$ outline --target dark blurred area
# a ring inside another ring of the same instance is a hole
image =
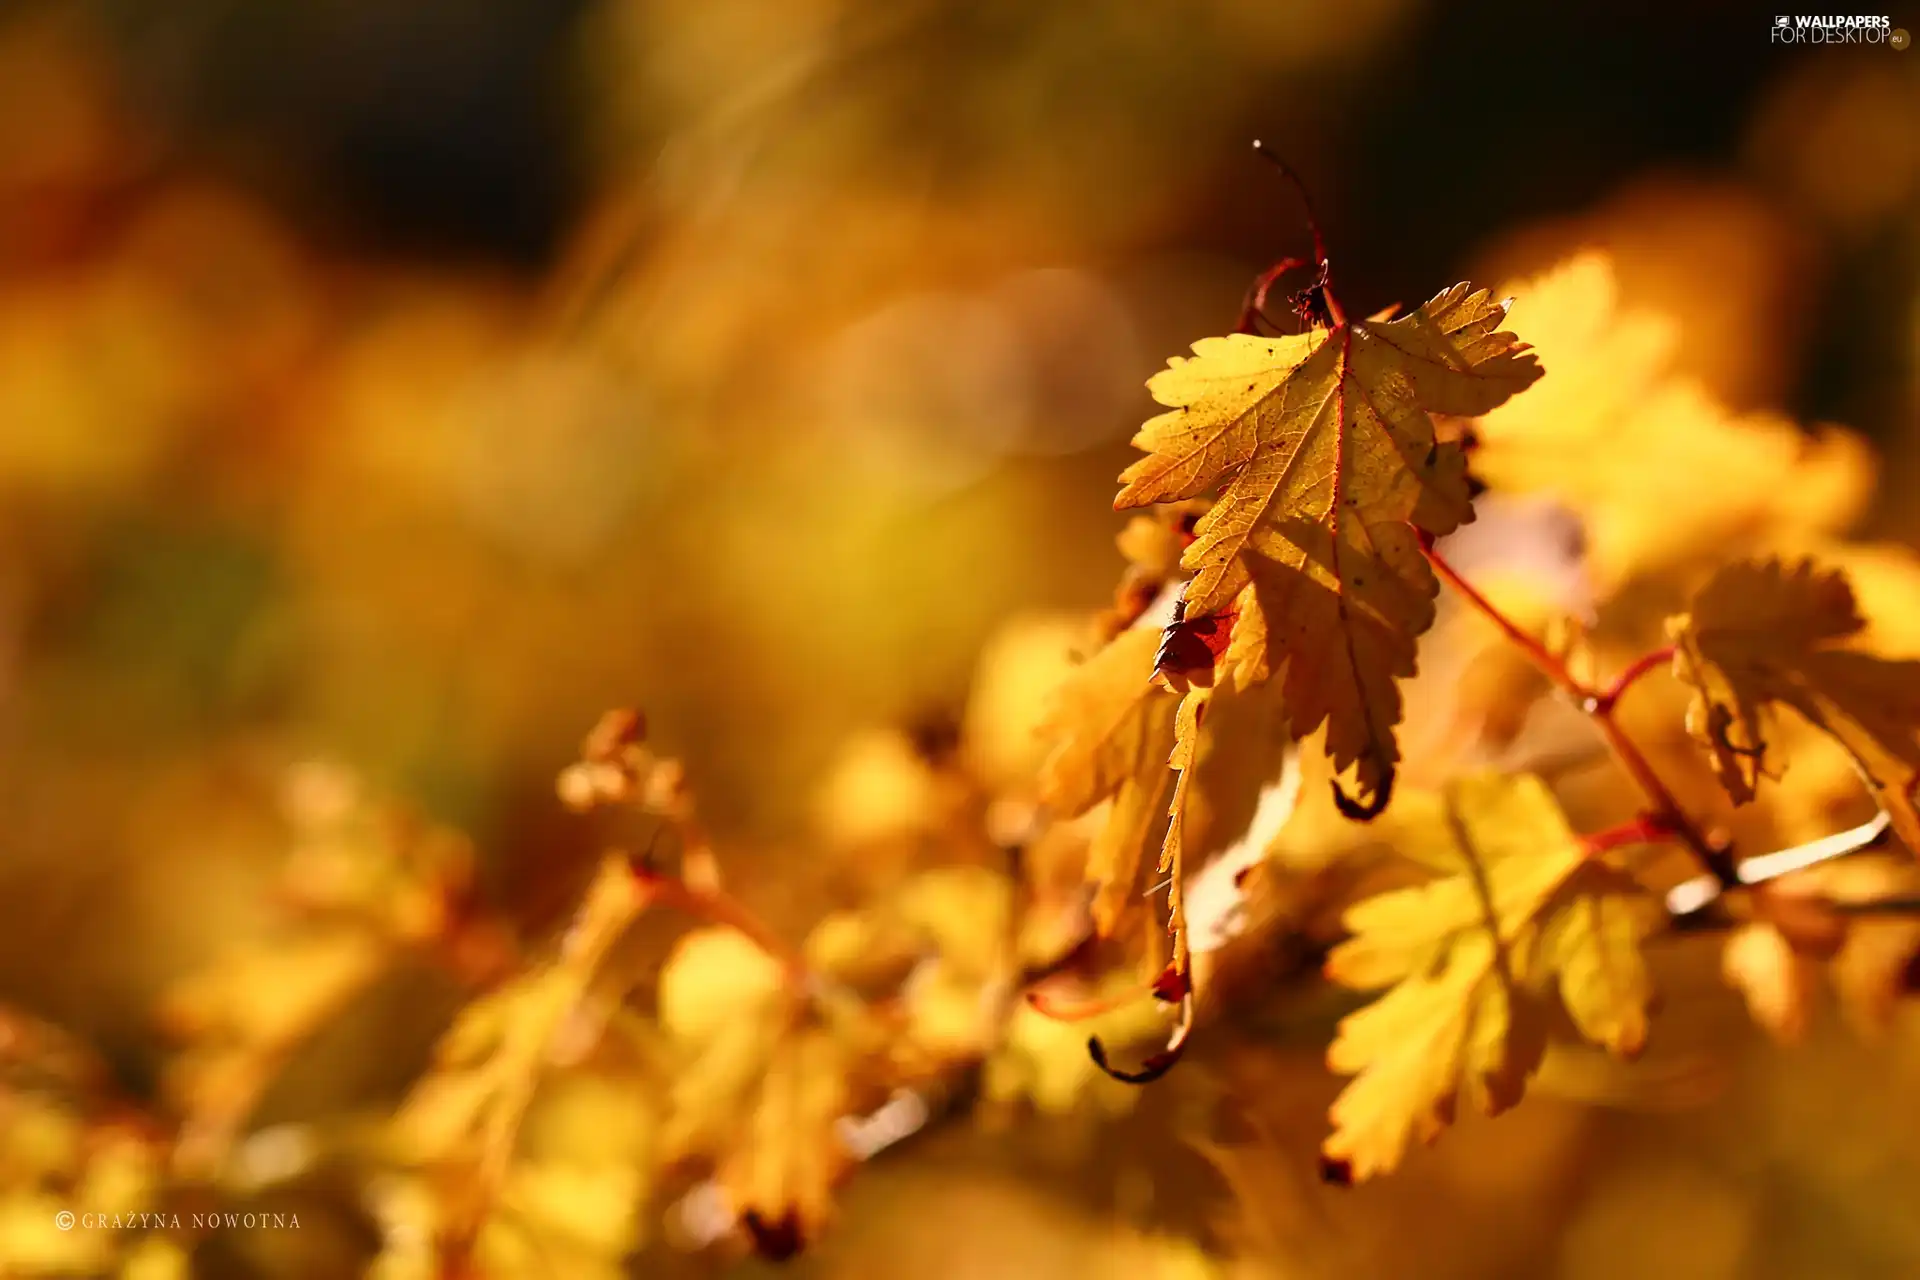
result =
[[[932,0],[111,0],[9,4],[0,7],[0,807],[0,996],[96,1040],[136,1091],[158,1075],[151,1005],[178,977],[273,926],[261,900],[285,842],[286,770],[317,758],[473,837],[483,884],[538,934],[571,908],[599,835],[554,804],[553,777],[602,706],[636,704],[691,770],[728,865],[777,922],[802,924],[844,890],[845,870],[792,856],[805,838],[834,843],[833,781],[887,769],[845,744],[882,727],[960,720],[979,652],[1008,616],[1098,608],[1117,576],[1111,482],[1149,405],[1141,382],[1195,338],[1230,329],[1251,276],[1310,243],[1302,207],[1249,144],[1258,137],[1303,175],[1350,307],[1415,304],[1455,280],[1514,281],[1589,245],[1611,252],[1624,299],[1675,319],[1676,365],[1730,406],[1859,430],[1883,458],[1868,530],[1895,543],[1920,539],[1920,181],[1920,53],[1881,46],[1781,48],[1753,6],[1201,0],[1186,4]],[[1672,1251],[1636,1257],[1634,1275],[1907,1275],[1920,1258],[1910,1227],[1866,1260],[1825,1265],[1803,1240],[1765,1267],[1748,1248],[1805,1135],[1779,1120],[1769,1152],[1674,1169],[1658,1192],[1585,1167],[1580,1122],[1553,1108],[1504,1132],[1501,1170],[1446,1167],[1460,1203],[1386,1191],[1381,1220],[1431,1223],[1466,1202],[1459,1256],[1421,1275],[1604,1275],[1615,1238],[1656,1222]],[[868,1196],[874,1244],[832,1274],[899,1275],[965,1236],[1029,1241],[928,1275],[1070,1274],[1103,1220],[1014,1180],[949,1184],[918,1167]],[[310,1073],[312,1092],[380,1086],[357,1043],[421,1058],[412,994]],[[1502,1246],[1501,1205],[1534,1171],[1565,1214],[1566,1242]],[[1143,1228],[1107,1262],[1117,1275],[1227,1275]],[[1830,1088],[1885,1070],[1850,1043],[1807,1051]],[[937,1194],[959,1207],[917,1246],[900,1224]],[[1805,1231],[1906,1211],[1850,1199]],[[1856,1115],[1805,1119],[1864,1150],[1872,1127]],[[1830,1193],[1844,1200],[1884,1169],[1862,1155]],[[1620,1146],[1657,1141],[1658,1123],[1636,1116]],[[1663,1206],[1693,1196],[1707,1207],[1677,1224]],[[1798,1096],[1770,1075],[1752,1096]]]

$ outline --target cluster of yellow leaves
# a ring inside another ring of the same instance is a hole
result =
[[[812,1237],[832,1212],[832,1189],[853,1159],[835,1128],[883,1078],[890,1037],[859,1001],[809,998],[762,948],[732,929],[708,929],[684,936],[663,972],[659,990],[659,1018],[678,1068],[669,1095],[662,1147],[669,1162],[705,1155],[714,1160],[731,1209],[754,1235],[764,1253],[788,1256]]]
[[[1328,1063],[1355,1078],[1334,1108],[1325,1157],[1345,1177],[1363,1178],[1395,1167],[1410,1139],[1432,1139],[1463,1098],[1488,1113],[1510,1106],[1545,1059],[1552,1030],[1629,1058],[1645,1043],[1650,985],[1639,945],[1663,918],[1657,899],[1609,853],[1574,834],[1547,784],[1529,775],[1472,775],[1389,804],[1402,752],[1402,680],[1415,675],[1417,643],[1434,622],[1437,585],[1427,548],[1472,517],[1466,468],[1491,489],[1557,501],[1584,528],[1584,588],[1602,605],[1647,575],[1695,576],[1694,565],[1740,541],[1784,549],[1841,530],[1861,509],[1872,471],[1866,451],[1848,434],[1728,412],[1671,367],[1672,332],[1663,321],[1619,309],[1607,259],[1586,254],[1515,290],[1531,320],[1505,332],[1507,304],[1460,284],[1401,320],[1338,321],[1295,336],[1206,338],[1148,384],[1166,411],[1142,427],[1115,507],[1207,503],[1176,566],[1137,520],[1123,541],[1132,580],[1169,582],[1172,612],[1144,610],[1059,685],[1040,795],[1061,816],[1090,815],[1097,825],[1088,865],[1099,929],[1115,932],[1157,835],[1178,973],[1188,969],[1186,898],[1208,859],[1258,839],[1270,861],[1302,866],[1360,848],[1353,822],[1382,817],[1374,836],[1430,878],[1354,904],[1326,973],[1346,986],[1392,990],[1343,1024]],[[1725,566],[1668,625],[1677,676],[1695,692],[1687,722],[1736,804],[1782,762],[1771,738],[1783,705],[1845,748],[1904,841],[1919,848],[1920,662],[1893,662],[1847,646],[1866,630],[1844,577],[1767,560]],[[1728,968],[1778,1030],[1805,1002],[1790,997],[1805,963],[1869,935],[1825,900],[1821,939],[1794,932],[1777,910],[1734,935]],[[1463,668],[1460,697],[1502,713],[1480,731],[1510,743],[1551,685],[1534,674],[1480,663]],[[1253,821],[1292,744],[1304,742],[1326,770],[1303,769],[1336,801],[1330,809],[1310,789],[1277,836]],[[1594,680],[1585,624],[1547,609],[1539,651],[1569,685]],[[1858,967],[1883,1003],[1912,950],[1904,927],[1883,929]],[[1535,350],[1568,375],[1520,397],[1543,374]],[[1764,906],[1786,894],[1735,894]],[[1886,884],[1845,901],[1893,896]],[[1703,492],[1701,475],[1737,478]]]
[[[1590,250],[1534,278],[1512,282],[1502,289],[1519,300],[1515,327],[1552,372],[1537,388],[1480,416],[1474,423],[1473,473],[1496,491],[1549,495],[1582,517],[1589,565],[1600,587],[1611,592],[1637,576],[1661,573],[1702,557],[1723,557],[1729,547],[1770,547],[1845,528],[1858,516],[1872,488],[1873,458],[1860,438],[1831,426],[1810,434],[1776,415],[1731,413],[1697,382],[1672,369],[1677,330],[1668,318],[1622,306],[1611,260]]]
[[[297,838],[279,882],[283,905],[295,912],[295,928],[237,952],[215,967],[191,976],[166,993],[158,1012],[163,1029],[185,1045],[166,1082],[169,1096],[184,1118],[176,1161],[191,1176],[225,1177],[232,1150],[264,1089],[303,1043],[408,955],[443,950],[453,967],[481,976],[505,961],[482,931],[467,931],[464,911],[472,885],[471,849],[463,839],[361,801],[351,779],[327,765],[306,765],[291,773],[285,805]]]
[[[1374,319],[1273,339],[1241,334],[1205,340],[1148,383],[1153,396],[1171,410],[1147,422],[1133,442],[1149,454],[1126,470],[1116,507],[1186,502],[1220,491],[1218,501],[1198,519],[1179,565],[1191,575],[1180,592],[1177,623],[1232,627],[1221,663],[1232,679],[1215,685],[1211,652],[1190,681],[1169,662],[1172,639],[1157,644],[1137,627],[1118,636],[1065,685],[1053,726],[1057,747],[1042,776],[1044,798],[1068,815],[1111,801],[1089,869],[1099,887],[1095,918],[1109,932],[1132,889],[1169,785],[1164,760],[1176,771],[1158,868],[1168,878],[1176,972],[1189,968],[1182,898],[1190,874],[1244,832],[1263,785],[1275,777],[1286,745],[1315,733],[1338,771],[1354,774],[1362,812],[1386,805],[1398,761],[1399,679],[1414,673],[1416,639],[1432,622],[1438,584],[1423,555],[1420,538],[1443,535],[1471,517],[1464,453],[1457,442],[1438,439],[1430,413],[1484,413],[1540,377],[1539,364],[1500,326],[1507,309],[1484,292],[1460,284],[1399,320]],[[1168,693],[1143,685],[1156,670],[1184,689],[1177,712]]]
[[[603,1265],[616,1264],[640,1239],[637,1211],[652,1167],[645,1144],[593,1159],[523,1159],[520,1133],[548,1071],[582,1063],[598,1048],[622,992],[602,989],[598,981],[606,956],[646,904],[646,893],[623,857],[605,859],[555,959],[517,976],[464,1009],[438,1046],[434,1067],[420,1080],[391,1122],[396,1160],[404,1168],[418,1169],[430,1198],[415,1206],[409,1231],[388,1233],[403,1244],[424,1239],[506,1271],[504,1259],[527,1250],[530,1236],[547,1252],[563,1245],[581,1245]],[[618,1192],[612,1213],[594,1218],[582,1241],[575,1222],[553,1211],[568,1198],[551,1190],[594,1181]],[[389,1274],[403,1274],[404,1257],[388,1257]]]
[[[368,1163],[368,1202],[384,1237],[373,1275],[410,1280],[459,1268],[502,1276],[560,1264],[571,1274],[616,1276],[646,1240],[655,1195],[685,1173],[710,1174],[698,1244],[743,1227],[761,1253],[782,1257],[811,1240],[831,1216],[835,1186],[853,1166],[925,1119],[927,1102],[976,1065],[989,1102],[1065,1112],[1131,1098],[1086,1057],[1087,1029],[1124,1041],[1150,1034],[1161,1018],[1148,999],[1120,1002],[1090,1027],[1066,1028],[1020,998],[1033,977],[1057,970],[1086,937],[1086,906],[1077,893],[1086,840],[1075,824],[1037,825],[1025,800],[992,815],[981,776],[952,753],[924,753],[906,743],[860,757],[857,807],[873,809],[876,758],[886,802],[852,826],[831,823],[829,837],[867,849],[892,842],[953,858],[865,886],[861,905],[827,915],[791,950],[724,892],[678,763],[652,750],[638,714],[613,711],[599,721],[558,783],[562,800],[577,810],[623,805],[678,834],[677,876],[610,852],[550,958],[512,966],[503,921],[473,919],[467,846],[371,814],[337,774],[301,772],[292,789],[301,837],[284,878],[307,926],[250,960],[195,979],[167,1005],[172,1026],[196,1045],[181,1078],[196,1083],[177,1156],[199,1152],[189,1177],[223,1175],[239,1191],[253,1105],[310,1034],[413,948],[482,988],[441,1038],[433,1062],[389,1121],[347,1145]],[[634,923],[658,906],[714,922],[682,936],[659,969],[657,1009],[651,1018],[629,1003],[647,973]],[[501,952],[476,966],[467,943],[484,934]],[[847,802],[838,776],[826,809]],[[320,1126],[301,1125],[309,1147]]]
[[[939,1092],[941,1075],[959,1064],[981,1062],[987,1098],[1009,1102],[1028,1097],[1048,1109],[1070,1109],[1085,1094],[1095,1074],[1083,1051],[1085,1028],[1072,1033],[1070,1047],[1047,1041],[1058,1026],[1018,1001],[1022,974],[1062,954],[1074,941],[1071,931],[1045,913],[1021,911],[1008,877],[981,867],[948,866],[920,872],[871,904],[829,915],[816,924],[799,950],[799,968],[787,967],[739,931],[722,926],[696,930],[681,938],[661,973],[657,1007],[671,1074],[660,1154],[665,1163],[711,1166],[728,1212],[748,1229],[762,1253],[784,1256],[811,1240],[831,1216],[836,1183],[869,1152],[862,1128],[890,1096],[917,1089]]]
[[[12,1013],[0,1013],[0,1275],[95,1275],[122,1280],[185,1280],[189,1273],[185,1240],[160,1229],[89,1229],[84,1215],[116,1216],[137,1223],[136,1215],[161,1211],[167,1151],[159,1136],[103,1092],[108,1072],[90,1051],[56,1030]],[[76,1215],[62,1228],[60,1214]]]
[[[1543,375],[1500,301],[1463,283],[1401,319],[1341,322],[1296,336],[1208,338],[1149,383],[1165,412],[1143,426],[1116,506],[1160,505],[1120,535],[1128,572],[1084,662],[1058,663],[1058,626],[1029,638],[1052,689],[1039,752],[1000,722],[1033,714],[1035,680],[1009,680],[968,717],[964,740],[929,754],[904,733],[866,740],[821,806],[828,846],[870,862],[859,905],[827,915],[791,949],[724,894],[679,765],[649,749],[637,714],[609,713],[558,784],[570,809],[630,806],[680,837],[676,878],[616,853],[605,859],[555,956],[505,976],[470,917],[471,857],[459,841],[374,827],[316,778],[286,891],[308,913],[301,933],[181,989],[166,1015],[195,1044],[175,1083],[187,1117],[175,1162],[201,1177],[220,1173],[260,1094],[303,1039],[407,952],[425,949],[480,987],[384,1134],[380,1276],[412,1280],[454,1263],[501,1275],[562,1261],[569,1274],[616,1276],[644,1240],[655,1190],[691,1171],[764,1254],[789,1255],[830,1221],[836,1184],[871,1151],[865,1113],[979,1066],[986,1100],[1060,1111],[1122,1095],[1085,1053],[1086,1038],[1144,1039],[1177,992],[1191,1030],[1196,955],[1221,948],[1256,890],[1291,928],[1315,911],[1342,927],[1324,973],[1340,986],[1383,994],[1342,1020],[1326,1061],[1351,1079],[1332,1108],[1324,1164],[1343,1181],[1389,1172],[1466,1106],[1492,1114],[1513,1105],[1563,1051],[1631,1059],[1646,1045],[1652,984],[1641,944],[1663,920],[1660,903],[1609,843],[1577,835],[1548,782],[1524,769],[1399,788],[1406,680],[1437,613],[1431,542],[1472,519],[1467,466],[1499,488],[1551,493],[1587,526],[1603,593],[1753,532],[1766,546],[1833,531],[1857,505],[1856,455],[1839,435],[1809,453],[1787,425],[1732,419],[1667,372],[1664,331],[1615,312],[1605,263],[1585,258],[1539,284],[1542,346],[1593,344],[1567,389],[1512,399]],[[1779,707],[1840,742],[1908,844],[1920,843],[1920,662],[1891,662],[1852,647],[1866,628],[1845,577],[1771,559],[1725,566],[1668,625],[1692,730],[1736,804],[1780,770]],[[1836,980],[1866,1008],[1889,1001],[1920,942],[1920,924],[1854,919],[1848,909],[1912,891],[1911,877],[1850,862],[1728,897],[1748,916],[1726,949],[1726,969],[1765,1026],[1788,1037],[1806,1023],[1811,964],[1834,959]],[[1726,474],[1814,473],[1810,494],[1742,496],[1688,506],[1672,538],[1650,536],[1672,472],[1723,463]],[[641,976],[614,955],[654,905],[704,916],[660,966],[655,1018],[628,1007]],[[1109,944],[1138,921],[1154,969],[1166,959],[1159,921],[1137,909],[1154,849],[1167,897],[1172,963],[1149,997]],[[1509,740],[1550,686],[1536,675],[1482,665],[1465,673]],[[1058,1022],[1021,996],[1063,974],[1097,1016]],[[1589,662],[1583,629],[1541,606],[1552,660]],[[1084,902],[1051,883],[1066,864],[1093,884]],[[1632,444],[1605,437],[1597,404],[1619,412]],[[1383,890],[1361,848],[1396,854]],[[1617,386],[1591,369],[1607,360],[1631,374]],[[1327,867],[1365,867],[1334,889]],[[1607,452],[1640,453],[1629,475]]]

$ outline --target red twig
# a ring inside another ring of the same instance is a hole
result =
[[[1670,824],[1662,815],[1645,813],[1629,821],[1582,837],[1583,850],[1587,857],[1597,857],[1612,849],[1630,845],[1656,843],[1676,835]]]
[[[1115,1011],[1140,999],[1149,992],[1145,986],[1096,997],[1088,997],[1077,1000],[1056,996],[1040,985],[1026,991],[1025,1000],[1031,1008],[1051,1020],[1059,1022],[1071,1022],[1089,1020]]]
[[[1331,327],[1337,328],[1344,324],[1344,313],[1333,292],[1328,257],[1322,232],[1306,185],[1296,172],[1275,153],[1265,148],[1258,139],[1253,144],[1256,153],[1274,165],[1293,188],[1301,200],[1306,220],[1313,239],[1314,254],[1313,265],[1317,268],[1318,278],[1315,286],[1325,302],[1328,321]]]
[[[1683,809],[1644,755],[1621,728],[1613,712],[1619,695],[1635,680],[1671,656],[1671,652],[1651,654],[1635,662],[1605,691],[1592,690],[1572,675],[1564,661],[1512,621],[1457,572],[1433,546],[1431,537],[1421,532],[1422,549],[1437,575],[1497,626],[1508,639],[1588,714],[1616,759],[1651,803],[1650,818],[1664,824],[1669,834],[1681,841],[1724,888],[1739,884],[1730,850],[1707,840]]]
[[[788,984],[796,988],[806,988],[811,972],[803,957],[743,904],[721,891],[696,889],[679,879],[654,872],[636,863],[630,863],[633,875],[648,900],[702,920],[738,930],[781,966]]]
[[[1280,260],[1257,277],[1250,287],[1235,332],[1247,334],[1259,334],[1259,321],[1266,320],[1270,324],[1265,311],[1269,294],[1273,285],[1287,272],[1309,264],[1300,259],[1289,257]]]
[[[1610,714],[1616,704],[1630,686],[1646,674],[1671,662],[1675,652],[1674,646],[1669,645],[1650,652],[1637,659],[1621,672],[1607,688],[1592,696],[1590,704],[1585,707],[1591,714]]]
[[[1420,530],[1422,550],[1438,577],[1462,596],[1499,629],[1507,639],[1547,676],[1584,708],[1591,710],[1596,695],[1575,677],[1560,658],[1545,647],[1541,641],[1514,623],[1474,586],[1462,577],[1434,547],[1430,536]]]

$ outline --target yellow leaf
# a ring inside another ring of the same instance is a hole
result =
[[[1580,254],[1536,277],[1502,286],[1520,302],[1515,328],[1554,372],[1536,392],[1496,408],[1474,425],[1473,473],[1497,491],[1548,494],[1578,513],[1587,529],[1589,561],[1604,588],[1715,550],[1731,540],[1785,539],[1844,528],[1858,515],[1871,491],[1874,467],[1869,449],[1856,437],[1831,427],[1810,435],[1792,423],[1769,415],[1735,415],[1702,386],[1672,370],[1677,328],[1667,316],[1621,305],[1611,259],[1598,250]]]
[[[1912,994],[1911,971],[1920,954],[1920,923],[1909,919],[1863,919],[1852,922],[1844,946],[1831,962],[1830,973],[1843,1009],[1856,1029],[1868,1035],[1884,1032],[1892,1020],[1897,1001]]]
[[[1545,1053],[1550,997],[1556,993],[1580,1034],[1625,1057],[1644,1045],[1650,982],[1638,945],[1655,919],[1655,903],[1629,876],[1588,855],[1546,785],[1535,777],[1485,774],[1462,779],[1437,804],[1405,803],[1401,826],[1422,865],[1447,873],[1428,883],[1371,897],[1349,909],[1344,921],[1353,936],[1329,954],[1328,976],[1356,989],[1392,987],[1386,996],[1343,1020],[1327,1060],[1334,1071],[1357,1074],[1329,1113],[1335,1128],[1322,1153],[1338,1176],[1359,1180],[1396,1168],[1410,1140],[1430,1141],[1452,1121],[1459,1098],[1492,1115],[1514,1104]]]
[[[1920,851],[1920,819],[1912,792],[1920,772],[1920,660],[1893,661],[1839,646],[1865,628],[1845,575],[1817,570],[1806,560],[1789,569],[1777,560],[1727,564],[1696,594],[1689,613],[1669,620],[1668,629],[1677,646],[1676,671],[1694,690],[1687,727],[1709,753],[1722,784],[1737,803],[1752,800],[1760,776],[1785,764],[1769,748],[1776,705],[1785,705],[1840,742],[1854,758],[1909,849]]]
[[[1113,803],[1088,855],[1088,877],[1097,887],[1093,918],[1104,933],[1111,933],[1129,901],[1143,856],[1164,812],[1164,798],[1173,781],[1166,764],[1174,742],[1175,696],[1151,682],[1158,635],[1145,628],[1125,631],[1071,673],[1058,690],[1047,730],[1057,743],[1039,777],[1041,797],[1060,817],[1079,815],[1105,799]]]
[[[1352,322],[1298,336],[1267,338],[1241,334],[1203,340],[1148,383],[1154,398],[1172,410],[1146,422],[1133,443],[1149,454],[1123,472],[1116,508],[1187,499],[1221,488],[1221,498],[1199,523],[1182,563],[1194,573],[1184,596],[1189,620],[1239,605],[1232,662],[1242,683],[1258,682],[1281,667],[1296,738],[1328,723],[1327,747],[1341,771],[1357,765],[1361,795],[1381,803],[1399,754],[1392,733],[1401,713],[1396,678],[1413,674],[1415,638],[1432,624],[1437,584],[1418,546],[1419,530],[1438,537],[1471,518],[1463,453],[1456,443],[1437,441],[1430,413],[1483,414],[1539,378],[1539,364],[1500,326],[1506,306],[1461,283],[1400,320]]]
[[[1115,540],[1119,550],[1133,568],[1149,579],[1167,581],[1178,576],[1180,561],[1185,549],[1178,532],[1171,522],[1151,516],[1138,516],[1129,520]]]
[[[1494,941],[1485,932],[1463,935],[1437,972],[1412,974],[1379,1000],[1345,1019],[1327,1057],[1331,1070],[1357,1074],[1328,1113],[1335,1130],[1322,1147],[1338,1181],[1360,1181],[1395,1168],[1410,1141],[1432,1142],[1453,1120],[1458,1096],[1491,1116],[1519,1101],[1527,1075],[1537,1066],[1545,1047],[1545,1021],[1536,1010],[1518,1008],[1511,982],[1500,973]]]
[[[1920,883],[1920,870],[1910,858],[1856,852],[1791,872],[1751,890],[1748,900],[1753,920],[1730,937],[1723,954],[1723,976],[1744,995],[1755,1021],[1781,1042],[1793,1043],[1805,1033],[1818,968],[1824,963],[1843,1012],[1858,1031],[1871,1035],[1885,1030],[1898,1000],[1911,993],[1910,968],[1920,950],[1920,923],[1899,914],[1877,916],[1864,909],[1876,903],[1911,899]]]
[[[1729,983],[1741,992],[1755,1021],[1781,1043],[1795,1043],[1805,1034],[1812,995],[1813,963],[1796,954],[1782,933],[1771,924],[1756,922],[1743,925],[1729,937],[1722,954],[1722,972]]]
[[[830,1214],[832,1187],[852,1162],[836,1127],[862,1090],[869,1089],[885,1072],[889,1042],[863,1004],[822,994],[810,995],[791,984],[780,966],[735,930],[711,927],[686,935],[669,958],[660,983],[660,1016],[680,1055],[660,1144],[667,1163],[698,1156],[713,1160],[731,1204],[762,1253],[782,1258],[798,1250]]]
[[[826,842],[835,849],[853,850],[894,837],[918,837],[938,819],[937,782],[927,764],[903,733],[884,731],[864,734],[850,740],[841,750],[816,801],[816,825]]]
[[[418,1080],[390,1124],[402,1163],[438,1167],[464,1175],[444,1186],[449,1201],[441,1206],[451,1236],[475,1241],[495,1221],[499,1195],[510,1185],[518,1159],[522,1126],[546,1072],[560,1060],[578,1057],[583,1032],[597,1037],[598,1025],[590,1016],[589,999],[603,959],[646,904],[646,893],[623,856],[605,857],[554,958],[479,998],[462,1011],[437,1047],[435,1068]]]
[[[1189,961],[1185,911],[1186,876],[1232,844],[1251,824],[1262,789],[1279,775],[1289,741],[1286,717],[1272,686],[1241,689],[1226,685],[1191,689],[1180,702],[1176,718],[1176,739],[1169,762],[1178,772],[1157,872],[1170,878],[1169,905],[1176,971],[1186,973]]]
[[[934,944],[941,959],[978,981],[984,981],[995,969],[1008,963],[1009,913],[1015,908],[1013,886],[1008,877],[983,867],[943,867],[921,873],[901,889],[897,906],[900,919],[926,941]]]
[[[657,998],[661,1027],[684,1044],[707,1042],[728,1025],[762,1015],[783,992],[783,975],[779,964],[743,933],[723,926],[692,930],[679,939],[661,972]]]
[[[783,1040],[767,1064],[750,1122],[751,1140],[735,1148],[720,1165],[720,1176],[761,1251],[775,1257],[797,1252],[832,1214],[832,1186],[851,1163],[851,1155],[835,1128],[852,1103],[849,1074],[853,1066],[846,1048],[827,1030],[811,1029]]]
[[[1085,645],[1085,619],[1079,614],[1026,615],[1007,622],[988,638],[977,661],[963,720],[961,738],[963,755],[971,771],[995,791],[1028,786],[1043,763],[1048,744],[1041,735],[1049,696],[1073,672],[1075,655]]]
[[[523,1226],[581,1245],[594,1254],[621,1257],[638,1244],[638,1216],[634,1210],[643,1190],[639,1169],[629,1166],[569,1163],[565,1161],[530,1159],[516,1165],[500,1195],[500,1208],[514,1215]]]
[[[189,1257],[179,1243],[158,1232],[147,1236],[134,1246],[123,1260],[118,1273],[119,1280],[191,1280],[192,1272]]]
[[[267,946],[260,946],[192,978],[173,991],[163,1003],[160,1017],[176,1033],[189,1036],[214,1034],[251,1045],[278,1046],[296,1038],[378,976],[390,953],[383,939],[360,929],[342,929]]]
[[[1629,876],[1603,864],[1590,862],[1579,868],[1544,910],[1538,956],[1543,971],[1557,975],[1557,988],[1562,1003],[1582,1037],[1622,1057],[1635,1057],[1646,1046],[1651,982],[1639,945],[1658,920],[1656,908]]]

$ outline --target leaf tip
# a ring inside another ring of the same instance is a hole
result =
[[[1337,778],[1330,783],[1335,805],[1341,815],[1352,821],[1364,823],[1372,821],[1385,812],[1390,803],[1397,771],[1389,765],[1380,781],[1364,800],[1356,799],[1348,795],[1341,787]]]
[[[1138,1071],[1126,1071],[1111,1066],[1105,1049],[1096,1036],[1088,1039],[1088,1053],[1095,1066],[1109,1077],[1129,1084],[1142,1085],[1154,1082],[1167,1074],[1183,1057],[1193,1029],[1195,1009],[1193,996],[1190,991],[1180,997],[1180,1016],[1165,1047],[1147,1058]]]
[[[1349,1159],[1331,1156],[1323,1152],[1318,1159],[1318,1174],[1321,1182],[1326,1185],[1343,1188],[1351,1188],[1356,1182],[1353,1166]]]
[[[751,1238],[755,1252],[761,1257],[771,1262],[780,1263],[791,1261],[803,1251],[805,1242],[802,1228],[796,1214],[789,1212],[770,1222],[756,1210],[750,1209],[741,1215],[741,1223]]]

